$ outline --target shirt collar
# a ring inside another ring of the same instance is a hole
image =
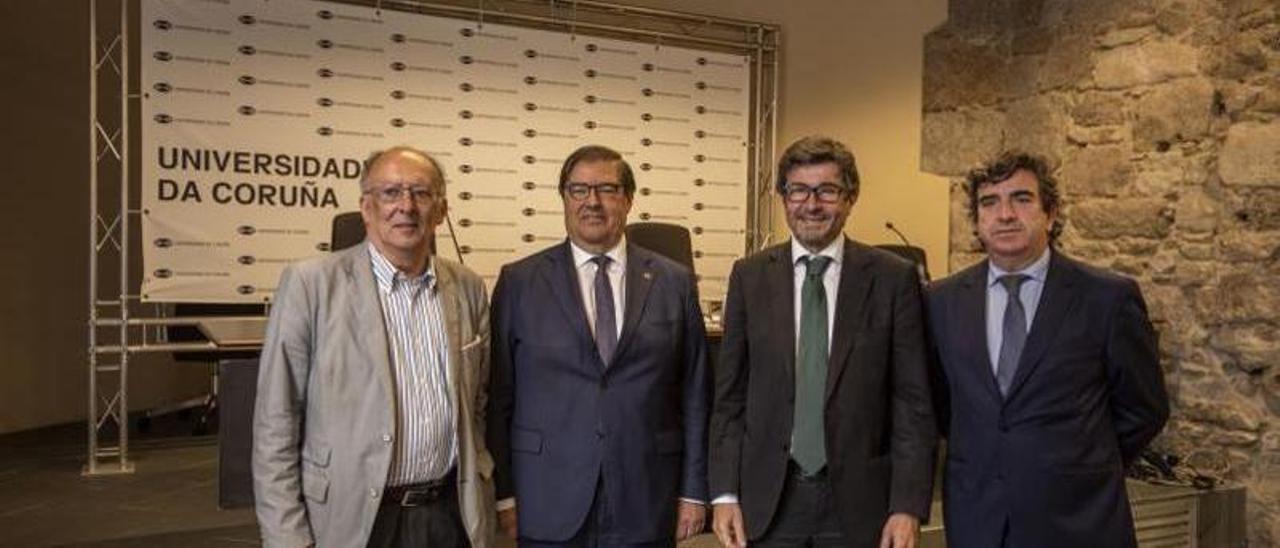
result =
[[[423,283],[427,289],[433,288],[435,279],[434,268],[434,262],[428,258],[427,268],[424,273],[414,278],[408,278],[406,274],[396,268],[385,256],[380,253],[372,243],[368,243],[368,247],[374,276],[378,286],[384,292],[391,292],[399,282],[414,282]]]
[[[607,256],[620,267],[625,268],[626,262],[626,239],[624,235],[614,247],[604,253]],[[575,266],[579,268],[583,267],[587,263],[597,255],[586,251],[578,246],[571,240],[569,240]]]
[[[845,239],[842,235],[834,239],[835,240],[819,252],[818,255],[825,256],[832,259],[832,264],[838,266],[842,262]],[[791,240],[791,249],[793,266],[805,257],[813,254],[793,237]]]
[[[993,262],[988,260],[989,265],[988,274],[988,286],[990,287],[996,284],[1001,276],[1017,273],[1027,275],[1030,279],[1040,283],[1044,283],[1046,278],[1050,259],[1050,250],[1047,246],[1041,256],[1029,265],[1020,271],[1014,272],[1009,272],[1000,268]]]

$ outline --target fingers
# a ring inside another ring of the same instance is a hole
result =
[[[732,523],[734,537],[736,541],[736,548],[746,548],[746,538],[742,516],[740,511],[735,513],[735,517]]]
[[[517,535],[517,517],[515,508],[499,511],[498,516],[499,526],[502,532],[510,538],[515,539]]]
[[[745,548],[746,541],[740,505],[732,504],[721,504],[713,506],[713,530],[721,544],[727,548]]]
[[[705,507],[699,504],[682,501],[678,507],[678,520],[676,534],[677,541],[681,541],[690,538],[702,532],[705,524]]]
[[[917,521],[913,518],[909,518],[904,514],[892,516],[886,523],[882,531],[882,536],[878,548],[915,548],[917,544]]]

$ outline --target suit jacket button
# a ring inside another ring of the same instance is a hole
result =
[[[374,499],[378,498],[380,494],[377,489],[370,488],[369,493],[370,497]]]
[[[382,436],[382,441],[386,443],[391,443],[392,441],[392,436],[389,434],[385,434],[385,432]]]

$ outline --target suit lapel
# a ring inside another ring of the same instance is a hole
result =
[[[779,349],[783,358],[784,374],[787,383],[784,394],[794,393],[796,339],[795,338],[794,270],[789,242],[774,247],[766,267],[765,278],[765,288],[768,292],[768,315],[771,319],[772,327],[769,331],[774,339],[771,345],[765,346]]]
[[[1042,357],[1057,335],[1064,320],[1070,313],[1077,301],[1078,292],[1073,290],[1078,272],[1075,265],[1055,251],[1051,251],[1050,265],[1046,277],[1045,284],[1026,344],[1019,360],[1019,364],[1008,394],[1010,400],[1042,361]]]
[[[616,357],[622,355],[629,343],[633,339],[646,305],[649,292],[654,282],[654,275],[651,263],[653,258],[648,252],[628,243],[626,263],[624,319],[620,338],[614,354],[616,364]]]
[[[846,238],[844,248],[840,278],[836,298],[834,319],[824,401],[829,401],[848,362],[848,357],[854,345],[854,335],[858,330],[858,319],[866,316],[862,312],[874,281],[864,271],[870,264],[867,250],[860,245]]]
[[[460,302],[461,292],[454,287],[457,282],[453,271],[432,256],[436,278],[436,289],[440,298],[447,337],[447,386],[455,417],[459,415],[459,390],[461,378],[460,368],[462,364],[461,350],[463,343],[460,332],[461,320]]]
[[[345,316],[349,319],[348,330],[360,352],[375,369],[387,396],[387,403],[394,415],[394,376],[390,356],[390,350],[378,287],[373,275],[368,245],[360,245],[343,256],[344,268],[352,288],[351,294],[352,298],[348,299],[351,313]]]
[[[574,262],[567,239],[561,246],[546,255],[546,261],[541,270],[541,274],[549,290],[560,307],[573,332],[577,334],[581,343],[594,345],[590,329],[586,322],[585,307]]]
[[[970,345],[970,359],[961,362],[971,366],[992,399],[998,402],[1002,400],[997,382],[991,366],[991,356],[987,344],[987,293],[988,261],[984,261],[977,267],[969,270],[963,282],[956,311],[960,316],[955,323],[960,331],[956,340],[975,342]]]

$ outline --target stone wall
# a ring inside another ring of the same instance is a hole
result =
[[[958,269],[982,257],[966,214],[961,178],[965,171],[1004,148],[1019,148],[1049,156],[1063,185],[1067,228],[1059,244],[1068,253],[1139,279],[1161,338],[1162,357],[1173,400],[1174,417],[1156,445],[1184,457],[1194,467],[1247,485],[1249,537],[1252,546],[1280,546],[1280,0],[950,0],[950,21],[926,38],[922,168],[952,178],[951,268]]]

